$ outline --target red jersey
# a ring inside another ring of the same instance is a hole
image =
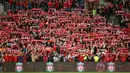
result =
[[[58,8],[59,6],[59,2],[57,2],[59,1],[55,2],[55,8]]]
[[[48,6],[50,7],[54,4],[51,2],[52,1],[48,2]]]
[[[69,58],[69,62],[73,62],[73,58],[71,58],[73,57]]]
[[[13,2],[13,0],[9,0],[9,3],[12,4]]]
[[[112,55],[110,58],[110,62],[113,62],[114,61],[114,57]]]
[[[119,4],[118,6],[121,10],[123,8],[123,4]]]
[[[28,57],[24,56],[23,58],[23,62],[26,62],[26,58]]]
[[[121,56],[121,62],[126,62],[126,60],[127,56]]]
[[[115,62],[118,62],[119,60],[119,58],[117,56],[115,59]]]
[[[55,45],[53,45],[53,51],[56,51],[57,46]]]
[[[68,3],[72,4],[73,2],[73,0],[67,0]]]
[[[9,62],[13,62],[13,57],[12,56],[8,56],[8,58]]]
[[[67,6],[69,8],[71,8],[72,4],[72,2],[70,1],[68,1]]]
[[[82,62],[84,61],[84,57],[81,55],[79,55],[79,61]]]
[[[48,57],[46,56],[44,56],[43,59],[44,62],[47,62],[48,61]]]
[[[102,61],[105,61],[105,55],[103,53],[102,57]]]
[[[65,3],[63,5],[65,9],[67,6],[67,2],[63,2]]]
[[[17,62],[18,62],[17,56],[14,56],[14,60],[12,61]]]
[[[71,8],[71,4],[69,2],[67,6],[69,8]]]
[[[4,56],[5,62],[9,62],[9,57],[8,56]]]
[[[110,62],[110,57],[105,57],[105,62]]]

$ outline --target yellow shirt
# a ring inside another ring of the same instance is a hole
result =
[[[92,10],[93,15],[94,15],[98,12],[96,10]]]
[[[99,57],[98,56],[94,56],[94,61],[97,62],[99,61]]]
[[[87,54],[84,58],[84,61],[88,60],[87,59]]]

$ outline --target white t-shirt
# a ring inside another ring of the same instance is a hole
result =
[[[59,58],[57,57],[53,57],[54,62],[58,62],[59,60]]]

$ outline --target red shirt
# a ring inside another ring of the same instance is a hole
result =
[[[63,5],[65,9],[67,6],[67,2],[63,2],[65,3]]]
[[[13,0],[9,0],[9,3],[12,4],[13,2]]]
[[[110,62],[110,57],[105,57],[105,62]]]
[[[121,56],[121,62],[126,62],[126,58],[128,57],[124,56]]]
[[[73,2],[73,0],[67,0],[67,2],[72,4]]]
[[[17,60],[17,56],[14,56],[14,62],[19,62]]]
[[[63,49],[60,50],[61,53],[65,53],[66,51]]]
[[[82,62],[84,61],[84,57],[81,55],[79,55],[79,61]]]
[[[47,62],[48,61],[48,57],[46,56],[44,56],[43,59],[44,62]]]
[[[55,4],[55,8],[58,8],[59,6],[59,2],[56,2]]]
[[[110,58],[110,62],[113,62],[114,61],[114,57],[112,55]]]
[[[105,61],[105,55],[103,53],[102,57],[102,61]]]
[[[55,45],[53,45],[53,51],[56,51],[57,46]]]
[[[123,6],[124,5],[120,4],[118,5],[121,10],[123,7]]]
[[[68,1],[67,6],[69,8],[71,8],[72,4],[72,2],[70,1]]]
[[[53,51],[56,51],[56,47],[53,47]]]
[[[51,7],[53,5],[51,1],[49,3],[48,1],[48,6]]]
[[[9,57],[8,56],[4,56],[5,62],[9,62]]]
[[[9,61],[9,62],[13,62],[13,57],[11,56],[8,57]]]
[[[69,61],[72,62],[73,62],[73,58],[69,58]]]
[[[115,59],[115,62],[118,62],[119,60],[119,58],[117,56]]]
[[[67,7],[70,8],[71,8],[71,4],[69,3]]]
[[[24,56],[23,59],[24,62],[26,62],[26,58],[28,57]]]

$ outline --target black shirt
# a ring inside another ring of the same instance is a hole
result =
[[[0,68],[2,66],[2,62],[0,62]]]

